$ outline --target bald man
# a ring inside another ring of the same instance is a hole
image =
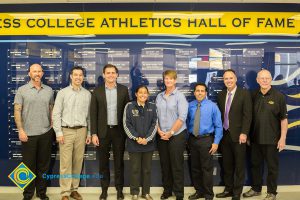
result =
[[[267,195],[263,200],[275,200],[277,192],[277,184],[279,160],[278,152],[282,151],[285,147],[288,126],[287,115],[287,110],[285,96],[271,86],[272,77],[270,72],[264,69],[257,73],[257,82],[261,87],[253,93],[253,131],[251,137],[251,169],[253,182],[252,187],[249,191],[243,194],[243,197],[251,197],[261,195],[263,171],[263,162],[266,161],[267,167]]]
[[[31,80],[26,84],[18,88],[14,101],[14,117],[18,132],[18,137],[22,144],[22,154],[23,162],[37,177],[24,189],[23,196],[24,196],[23,200],[31,200],[36,190],[36,196],[43,200],[47,200],[49,199],[46,193],[47,183],[46,179],[42,178],[43,174],[48,172],[50,163],[53,128],[51,128],[51,114],[54,102],[53,99],[53,90],[48,86],[42,84],[41,80],[44,74],[41,65],[37,64],[34,64],[30,66],[28,74]]]

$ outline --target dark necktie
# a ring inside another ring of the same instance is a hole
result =
[[[200,113],[201,115],[200,110],[201,103],[199,102],[198,101],[197,109],[195,114],[194,123],[193,131],[193,135],[197,136],[195,137],[199,136],[200,124]]]

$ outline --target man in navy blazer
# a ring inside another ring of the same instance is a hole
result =
[[[246,141],[250,130],[252,115],[252,106],[251,95],[247,90],[237,87],[237,78],[234,70],[228,69],[223,73],[224,83],[226,88],[218,94],[218,105],[222,115],[223,127],[223,137],[220,144],[220,148],[223,158],[224,180],[225,184],[225,188],[223,192],[216,195],[217,198],[224,198],[232,196],[232,200],[239,200],[243,189],[245,174]]]
[[[124,199],[123,191],[124,181],[124,161],[123,159],[125,147],[125,142],[126,136],[123,128],[122,121],[125,106],[129,101],[129,96],[127,87],[116,82],[118,75],[118,70],[116,66],[110,64],[106,64],[103,69],[104,84],[95,89],[92,94],[90,110],[91,131],[93,144],[97,146],[99,162],[99,173],[103,176],[100,181],[101,182],[102,192],[99,199],[102,200],[107,200],[107,192],[110,182],[110,176],[109,159],[111,146],[113,151],[115,180],[115,185],[117,192],[117,199],[120,200]]]

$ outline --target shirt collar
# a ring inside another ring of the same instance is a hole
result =
[[[200,103],[201,105],[206,103],[208,100],[206,96],[201,102],[200,100]],[[196,107],[197,106],[199,102],[196,98],[195,103]]]
[[[73,84],[70,84],[70,88],[74,91],[76,91],[78,90],[75,90],[73,86],[71,85]],[[81,91],[82,87],[83,86],[80,86],[78,91],[79,91]]]
[[[29,81],[28,83],[31,89],[34,88],[35,88],[35,87],[32,82],[33,81]],[[44,84],[42,82],[41,84],[41,88],[44,88]]]
[[[234,95],[237,89],[237,86],[235,86],[235,88],[231,91],[227,90],[227,95],[230,91],[231,95]]]
[[[265,96],[266,95],[270,95],[272,93],[273,89],[273,87],[272,87],[266,92],[268,93],[262,94],[262,93],[260,89],[259,88],[259,92],[260,94]]]
[[[169,94],[171,95],[175,95],[176,94],[178,90],[177,87]],[[163,93],[164,96],[166,91],[166,89]]]
[[[139,107],[143,107],[144,108],[146,106],[147,102],[145,102],[144,106],[138,103],[138,101],[136,101],[136,103]]]
[[[116,82],[113,88],[108,88],[106,84],[105,85],[105,89],[116,89],[117,87],[117,85]]]

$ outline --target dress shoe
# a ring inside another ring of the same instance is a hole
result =
[[[108,197],[107,192],[107,190],[102,190],[102,192],[99,198],[101,200],[107,200],[107,195]]]
[[[23,200],[31,200],[33,198],[29,197],[23,197]]]
[[[276,200],[276,195],[271,193],[266,194],[268,195],[262,200]]]
[[[243,194],[244,199],[245,198],[250,197],[257,196],[261,195],[261,192],[257,192],[255,191],[251,188],[250,190],[244,193]]]
[[[205,200],[213,200],[213,198],[209,197],[210,198],[205,198]]]
[[[176,200],[183,200],[183,197],[176,197]]]
[[[225,191],[225,189],[222,193],[216,194],[216,195],[217,198],[221,198],[232,197],[232,193],[228,191]]]
[[[83,199],[81,195],[76,191],[72,191],[74,192],[71,192],[70,197],[77,200],[82,200]]]
[[[167,199],[173,195],[171,193],[163,192],[163,193],[160,198],[161,199]]]
[[[189,196],[188,199],[191,200],[195,200],[200,198],[204,198],[204,195],[198,192],[195,192],[195,193]]]
[[[49,197],[45,194],[37,194],[36,196],[42,200],[49,200]]]
[[[69,200],[69,197],[67,196],[63,196],[61,200]]]
[[[124,199],[124,195],[122,191],[120,190],[118,191],[117,192],[117,200],[123,200]]]

